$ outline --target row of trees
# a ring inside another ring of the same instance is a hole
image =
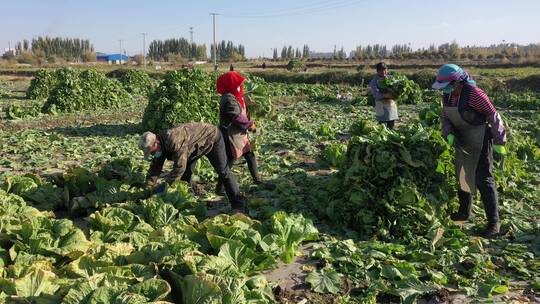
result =
[[[280,56],[278,54],[278,49],[276,48],[273,49],[273,59],[276,60],[282,59],[283,60],[288,59],[309,58],[310,56],[310,50],[308,45],[304,45],[302,51],[298,48],[294,48],[290,45],[288,46],[283,46]]]
[[[486,47],[474,46],[461,46],[454,41],[449,43],[445,43],[438,46],[431,45],[427,48],[420,48],[414,51],[408,44],[399,45],[395,45],[389,48],[385,45],[375,44],[376,45],[359,46],[350,53],[350,58],[357,59],[390,58],[398,58],[433,59],[439,58],[452,59],[487,59],[494,58],[498,59],[507,58],[536,57],[540,57],[540,44],[521,45],[510,43],[503,43]]]
[[[84,61],[88,59],[89,54],[93,54],[94,60],[95,60],[94,48],[88,39],[54,37],[39,37],[31,40],[32,41],[24,40],[16,44],[15,47],[16,56],[25,57],[33,56],[37,58],[43,58],[49,61],[54,60],[51,58],[60,58],[67,61]]]
[[[206,45],[203,44],[199,45],[195,43],[190,43],[186,38],[180,38],[174,39],[160,40],[155,40],[150,43],[147,56],[151,59],[157,61],[174,61],[178,59],[178,57],[188,59],[207,60]]]
[[[189,43],[187,39],[183,38],[177,39],[155,40],[150,43],[148,53],[148,58],[157,61],[170,61],[177,62],[183,59],[190,59],[205,60],[208,58],[206,45],[204,44]],[[236,45],[231,41],[227,41],[223,40],[217,44],[217,59],[221,61],[231,60],[236,61],[245,59],[245,48],[242,44]],[[214,52],[214,46],[211,44],[210,53],[210,59],[213,60]]]
[[[223,61],[231,60],[234,61],[245,60],[245,47],[241,44],[235,45],[232,41],[228,41],[222,40],[221,42],[217,43],[217,47],[216,51],[218,60]],[[214,45],[211,45],[211,49],[210,56],[213,61],[214,58]]]
[[[461,46],[454,41],[437,46],[433,44],[426,48],[412,49],[410,44],[397,44],[390,47],[380,44],[358,46],[347,56],[343,47],[338,50],[335,45],[333,53],[311,53],[309,46],[304,44],[302,48],[295,48],[291,45],[283,46],[280,53],[278,48],[274,48],[272,56],[274,60],[286,60],[304,58],[330,58],[335,60],[354,59],[425,59],[498,59],[535,58],[540,57],[540,44],[519,45],[514,43],[503,43],[486,46]],[[24,63],[36,63],[70,61],[81,61],[86,62],[95,60],[94,48],[88,39],[53,37],[38,37],[31,40],[25,40],[18,42],[15,46],[15,56],[18,61]],[[147,58],[156,61],[169,61],[176,62],[188,60],[208,60],[206,44],[191,43],[185,38],[164,40],[155,40],[150,43]],[[223,40],[217,44],[217,59],[221,61],[234,61],[245,60],[245,47],[241,44],[236,45],[231,41]],[[212,44],[209,58],[213,60],[214,46]]]

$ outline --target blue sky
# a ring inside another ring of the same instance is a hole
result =
[[[312,51],[332,51],[335,44],[339,49],[342,45],[347,52],[359,45],[379,43],[388,45],[410,43],[413,48],[422,47],[456,40],[460,45],[488,45],[505,41],[523,44],[540,43],[540,0],[469,0],[437,1],[411,0],[407,1],[389,0],[370,1],[354,0],[297,0],[249,1],[231,0],[227,1],[119,0],[112,1],[38,0],[15,0],[2,3],[2,25],[0,29],[0,45],[2,49],[15,42],[41,35],[89,38],[97,51],[119,52],[119,38],[128,54],[140,53],[142,49],[142,32],[148,32],[147,41],[177,37],[189,38],[189,27],[194,27],[194,41],[210,45],[212,38],[212,20],[209,12],[222,13],[217,18],[217,40],[225,39],[244,44],[248,57],[271,56],[271,48],[292,45],[300,48],[307,43]]]

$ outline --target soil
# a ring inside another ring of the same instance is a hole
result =
[[[318,265],[318,261],[309,258],[313,244],[304,244],[299,250],[302,254],[295,257],[291,264],[286,264],[280,261],[274,270],[263,272],[269,283],[276,285],[273,289],[276,299],[278,303],[335,303],[336,296],[329,294],[319,294],[311,291],[305,280],[308,273],[312,270],[316,269]]]
[[[71,127],[75,125],[101,125],[113,122],[118,122],[118,114],[110,114],[108,115],[70,116],[58,118],[50,118],[20,121],[10,121],[0,122],[0,129],[7,131],[17,131],[23,129],[51,129],[65,127]],[[142,118],[142,112],[127,112],[122,114],[122,118],[127,120],[132,119],[138,119]]]

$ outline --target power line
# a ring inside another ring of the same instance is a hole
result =
[[[258,14],[221,14],[226,17],[243,18],[267,18],[289,16],[294,16],[312,14],[331,10],[345,7],[358,4],[363,0],[346,0],[344,1],[337,1],[333,3],[329,3],[319,4],[315,6],[305,7],[301,7],[297,9],[290,9],[282,13]]]
[[[292,11],[311,9],[331,4],[332,1],[331,1],[325,0],[327,1],[319,1],[303,5],[296,6],[270,10],[265,10],[265,14],[239,14],[234,16],[252,16],[271,15],[275,15],[283,13],[289,13]],[[345,0],[338,0],[335,2],[340,2]],[[231,15],[225,14],[228,16],[233,16]]]

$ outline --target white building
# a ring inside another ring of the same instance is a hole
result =
[[[5,48],[4,51],[3,56],[15,56],[16,54],[16,49],[12,48]]]

